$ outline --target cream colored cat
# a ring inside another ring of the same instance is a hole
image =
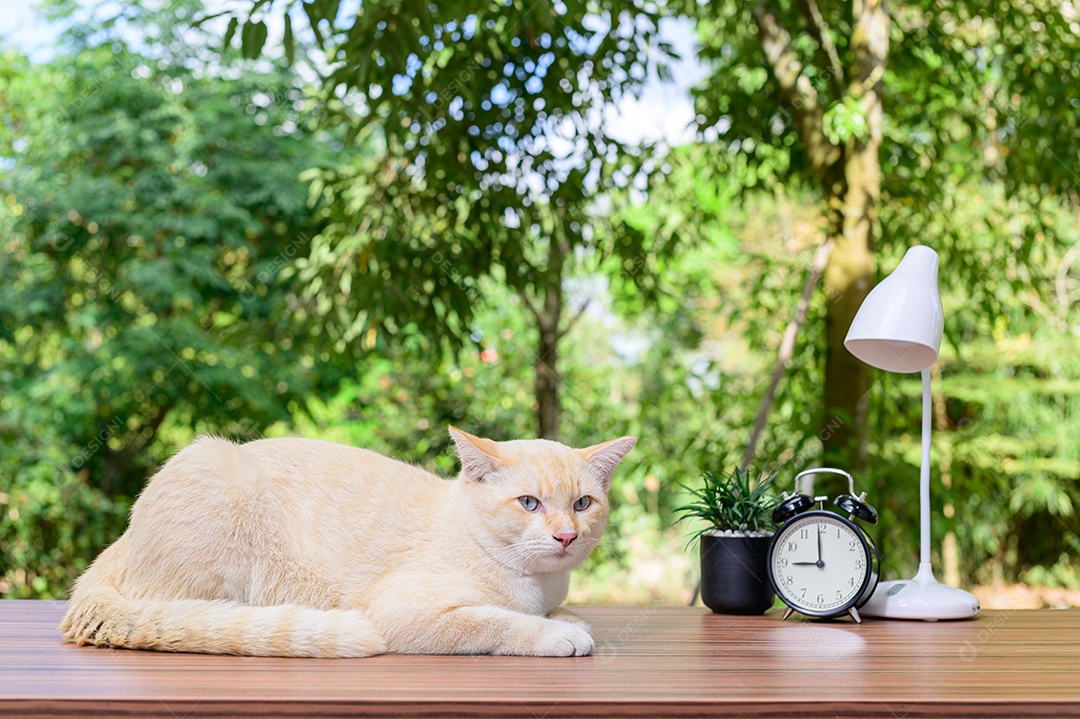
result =
[[[493,442],[450,428],[462,465],[461,475],[452,481],[369,451],[318,440],[266,439],[239,445],[217,438],[201,438],[167,462],[148,484],[133,507],[129,529],[99,556],[76,583],[61,630],[74,643],[169,651],[282,656],[361,657],[386,652],[568,656],[589,654],[594,645],[586,624],[559,606],[567,594],[569,570],[583,561],[597,544],[606,521],[611,473],[636,441],[628,436],[578,451],[545,439]]]

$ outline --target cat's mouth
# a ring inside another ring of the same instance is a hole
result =
[[[552,549],[549,556],[557,560],[565,560],[573,558],[577,556],[577,547],[565,547],[559,546]]]

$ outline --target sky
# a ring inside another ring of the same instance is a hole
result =
[[[7,44],[13,45],[36,61],[47,60],[52,54],[57,30],[42,18],[38,8],[39,2],[12,0],[0,0],[0,35]]]
[[[638,138],[653,140],[664,140],[670,145],[682,144],[691,140],[694,135],[689,128],[695,114],[689,92],[692,87],[702,81],[706,75],[705,68],[697,61],[695,30],[692,22],[686,18],[677,19],[673,18],[664,21],[661,26],[662,35],[674,46],[676,52],[682,59],[671,66],[672,82],[662,82],[655,78],[650,79],[644,87],[641,99],[626,99],[618,108],[617,133],[625,133],[625,139]]]

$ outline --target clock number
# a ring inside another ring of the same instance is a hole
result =
[[[862,558],[858,558],[855,563],[855,568],[859,570],[862,570],[864,565],[864,561]]]
[[[850,578],[849,579],[849,586],[854,587],[855,585],[855,579],[856,578],[852,577]]]
[[[789,561],[787,557],[783,557],[780,562],[780,566],[781,568],[785,568],[789,565]]]
[[[795,552],[797,549],[797,543],[788,541],[788,551],[791,552]]]
[[[837,527],[837,539],[841,539],[842,537],[842,535],[840,527]]]
[[[809,533],[808,528],[801,528],[800,531],[799,538],[802,539],[808,539],[809,537]]]
[[[843,598],[843,594],[841,590],[837,590],[836,593],[836,600],[838,601],[842,599]]]
[[[788,574],[785,578],[785,584],[789,586],[792,586],[794,582],[793,581],[793,576]]]
[[[823,594],[819,594],[818,596],[817,594],[817,602],[819,605],[824,603],[825,599]]]
[[[806,592],[806,587],[802,588],[800,595],[801,598],[805,598]]]
[[[849,540],[849,551],[856,551],[857,546],[857,542],[854,540]]]

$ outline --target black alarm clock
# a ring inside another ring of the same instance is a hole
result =
[[[865,500],[865,492],[855,497],[853,477],[842,469],[816,468],[799,473],[795,479],[795,494],[785,493],[772,515],[779,528],[775,533],[768,551],[769,578],[775,592],[788,607],[782,619],[787,619],[796,611],[811,617],[831,617],[847,613],[857,622],[862,622],[858,610],[869,600],[878,582],[880,559],[875,543],[855,520],[876,525],[878,513]],[[812,496],[798,493],[800,479],[806,476],[826,473],[847,476],[850,493],[834,498],[833,503],[843,514],[825,509],[826,496]]]

